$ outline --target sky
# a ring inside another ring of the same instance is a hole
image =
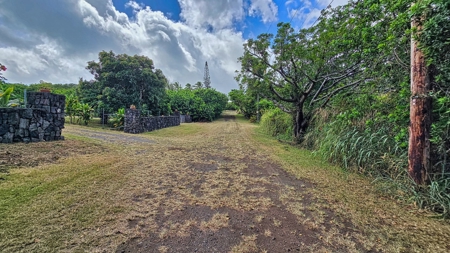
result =
[[[144,55],[152,59],[156,68],[161,69],[170,82],[178,82],[183,85],[203,81],[205,61],[208,64],[212,87],[226,94],[232,89],[237,89],[238,85],[234,78],[240,67],[238,59],[243,53],[243,45],[247,39],[255,38],[262,33],[276,33],[277,22],[290,22],[296,28],[307,27],[314,23],[323,8],[329,5],[335,6],[345,4],[348,0],[174,0],[57,0],[0,0],[0,63],[7,67],[7,71],[3,73],[9,83],[17,83],[30,84],[42,81],[54,83],[78,83],[79,78],[90,80],[94,77],[85,69],[88,61],[98,61],[98,52],[112,50],[115,54]]]

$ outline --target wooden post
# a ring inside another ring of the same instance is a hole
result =
[[[412,37],[411,44],[411,88],[410,111],[409,143],[408,154],[408,172],[410,177],[419,185],[425,185],[428,181],[428,174],[427,174],[431,167],[430,158],[430,137],[431,123],[432,105],[429,93],[432,87],[429,77],[428,69],[426,65],[424,53],[419,49],[416,41]],[[420,34],[422,27],[420,23],[414,17],[412,21],[412,28],[417,27],[417,34]]]

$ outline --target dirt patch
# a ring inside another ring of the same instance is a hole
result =
[[[223,115],[222,117],[224,120],[225,121],[235,121],[235,115]]]
[[[116,252],[160,252],[163,248],[167,252],[230,252],[234,247],[237,251],[240,244],[247,238],[255,237],[254,242],[259,250],[265,250],[269,252],[299,252],[305,249],[306,245],[320,243],[319,239],[315,238],[314,234],[301,230],[293,215],[279,208],[271,208],[264,212],[241,212],[228,208],[213,209],[203,206],[188,206],[182,211],[178,211],[167,217],[159,216],[157,220],[160,226],[159,233],[151,233],[147,238],[135,238],[119,246]],[[140,222],[133,220],[130,224],[135,226]]]
[[[191,169],[202,172],[209,172],[214,171],[218,169],[218,165],[213,163],[189,163],[188,165]]]
[[[101,145],[83,142],[84,141],[72,140],[65,140],[63,141],[44,142],[28,143],[0,144],[0,172],[7,172],[10,168],[29,167],[33,167],[44,164],[54,163],[58,162],[60,158],[76,155],[92,154],[104,152],[108,149]]]
[[[199,151],[195,153],[204,160],[211,163],[190,162],[186,165],[194,172],[195,179],[186,185],[192,199],[181,196],[176,187],[165,190],[165,198],[183,200],[174,210],[168,210],[166,205],[161,206],[153,220],[157,228],[144,236],[132,238],[118,246],[115,252],[314,252],[326,249],[337,252],[348,252],[364,249],[358,242],[350,243],[347,241],[358,241],[349,234],[355,230],[351,222],[335,215],[331,210],[323,211],[314,203],[318,200],[305,190],[314,186],[311,182],[297,179],[285,171],[278,165],[268,160],[261,161],[253,158],[259,155],[253,150],[247,147],[247,155],[237,158],[218,154],[214,148],[211,152]],[[146,226],[146,218],[128,220],[128,228],[139,229]],[[265,198],[265,204],[251,205],[252,201],[257,201]],[[347,240],[332,240],[331,236],[338,238],[347,237]],[[222,167],[218,168],[214,161],[219,162]],[[193,201],[200,204],[192,205]],[[212,205],[204,204],[210,201]],[[214,195],[215,190],[220,193]],[[171,178],[177,178],[174,174]],[[216,179],[219,183],[213,183]]]

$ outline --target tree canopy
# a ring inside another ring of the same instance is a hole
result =
[[[147,109],[153,114],[157,115],[161,113],[167,84],[167,80],[160,69],[155,69],[152,60],[145,56],[131,56],[124,54],[115,55],[112,51],[108,52],[103,51],[99,53],[99,62],[89,61],[87,68],[94,77],[95,81],[80,80],[79,94],[82,102],[87,103],[96,108],[102,108],[109,112],[116,112],[119,108],[128,107],[133,104],[139,109]]]

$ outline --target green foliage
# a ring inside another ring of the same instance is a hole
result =
[[[244,117],[249,118],[256,115],[257,107],[256,102],[257,104],[256,97],[241,89],[238,90],[234,89],[230,91],[228,95],[233,104],[237,107],[239,113],[241,113]]]
[[[26,91],[38,92],[39,90],[47,88],[48,89],[53,93],[67,96],[72,95],[76,95],[77,84],[53,84],[48,82],[42,81],[39,83],[35,84],[31,84],[24,87],[28,90]]]
[[[68,95],[67,97],[66,95],[65,108],[65,114],[70,117],[69,118],[71,124],[73,123],[73,119],[77,114],[79,106],[79,102],[77,97],[73,95]]]
[[[155,69],[152,60],[144,56],[130,56],[125,54],[115,55],[112,51],[108,52],[103,51],[99,53],[99,62],[92,61],[88,63],[87,69],[94,75],[95,81],[80,80],[78,92],[80,97],[80,101],[84,103],[88,103],[96,109],[105,109],[106,112],[115,112],[120,108],[127,107],[132,104],[136,105],[137,109],[145,109],[153,115],[163,114],[165,91],[167,80],[160,69]]]
[[[298,32],[287,23],[278,23],[278,30],[276,35],[266,34],[259,35],[257,39],[249,39],[244,46],[244,55],[239,58],[241,70],[236,78],[245,89],[273,101],[275,105],[284,111],[295,115],[294,128],[294,136],[299,139],[306,132],[311,118],[318,108],[325,107],[333,97],[342,92],[353,89],[358,86],[365,83],[368,78],[366,69],[371,69],[377,61],[366,61],[363,46],[371,42],[363,40],[363,30],[354,28],[357,24],[353,20],[360,17],[358,13],[352,12],[353,4],[343,6],[333,9],[329,8],[323,11],[321,17],[315,26],[306,29],[302,29]]]
[[[125,110],[124,108],[119,108],[117,112],[112,116],[111,120],[111,124],[112,124],[114,128],[122,128],[124,126]]]
[[[233,102],[228,102],[225,108],[225,110],[237,110],[239,109],[237,105]]]
[[[425,19],[423,23],[423,30],[417,36],[420,43],[420,47],[424,50],[428,64],[433,66],[435,71],[436,85],[442,86],[440,88],[448,90],[450,87],[450,24],[449,20],[450,14],[450,2],[447,0],[422,0],[417,3],[411,11],[411,15],[419,18],[424,15]]]
[[[10,87],[3,91],[0,90],[0,107],[9,107],[10,103],[10,98],[12,93],[14,89],[13,87]]]
[[[92,118],[93,108],[89,106],[90,105],[83,103],[79,103],[81,104],[78,104],[77,112],[78,120],[79,123],[83,121],[84,125],[88,125],[89,122]]]
[[[182,113],[191,115],[193,121],[211,121],[219,117],[224,109],[225,109],[228,102],[227,96],[213,89],[198,89],[194,90],[184,89],[177,90],[167,90],[167,103],[170,107],[171,112],[177,110]]]
[[[286,140],[292,140],[292,134],[293,136],[292,127],[292,120],[293,120],[292,116],[284,112],[278,108],[274,108],[266,111],[261,118],[260,124],[262,131],[271,136]]]

